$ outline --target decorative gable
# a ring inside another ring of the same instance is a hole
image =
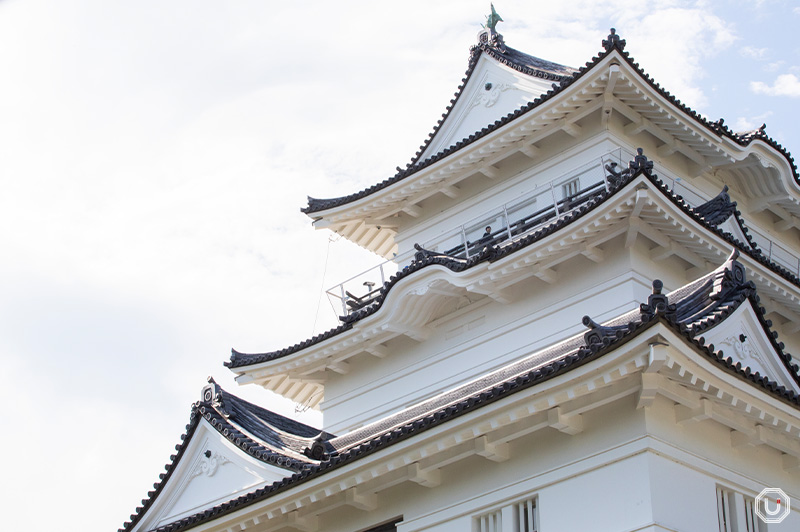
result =
[[[770,334],[762,325],[751,303],[748,301],[743,304],[730,316],[718,325],[703,333],[707,345],[713,343],[717,349],[721,349],[726,356],[731,357],[733,364],[740,363],[742,368],[749,368],[751,373],[758,373],[796,393],[800,393],[800,386],[783,361],[783,354],[778,352],[768,334]]]
[[[289,471],[261,462],[246,454],[201,418],[198,427],[191,436],[191,440],[163,490],[159,494],[147,513],[134,530],[150,530],[198,513],[264,486],[269,485],[291,475]]]
[[[552,87],[553,80],[534,77],[520,72],[482,53],[479,57],[472,73],[453,107],[423,153],[421,160],[441,151],[479,131],[484,127],[507,115],[543,94]]]

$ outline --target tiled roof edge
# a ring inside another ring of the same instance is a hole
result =
[[[736,220],[747,239],[747,243],[743,243],[730,234],[718,227],[709,223],[694,211],[690,205],[683,200],[682,196],[675,194],[656,174],[639,171],[620,183],[609,192],[585,204],[578,209],[529,235],[501,249],[490,248],[466,261],[459,261],[440,256],[428,257],[413,263],[391,277],[381,289],[380,294],[373,303],[347,316],[347,321],[337,327],[310,339],[280,350],[261,354],[247,354],[232,350],[230,361],[223,364],[229,368],[242,367],[269,361],[289,355],[321,342],[351,328],[354,323],[375,313],[382,306],[387,294],[397,281],[424,267],[436,264],[442,265],[455,272],[463,271],[477,264],[485,261],[494,262],[547,236],[597,207],[640,175],[644,175],[671,201],[699,224],[788,281],[800,288],[800,277],[766,257],[763,252],[752,239],[739,211],[734,212]]]
[[[775,273],[796,286],[800,287],[800,277],[768,258],[753,240],[739,210],[735,211],[736,220],[747,239],[747,243],[743,243],[730,234],[708,222],[694,211],[690,205],[683,200],[682,196],[676,194],[662,181],[654,174],[643,174],[656,186],[677,206],[705,228],[712,232]]]
[[[477,60],[483,50],[483,46],[473,46],[472,51],[471,61],[466,75],[458,89],[455,97],[432,132],[412,159],[405,169],[397,168],[397,173],[392,177],[361,191],[349,195],[336,198],[322,199],[308,197],[308,206],[300,209],[302,213],[309,214],[345,204],[363,198],[406,178],[473,143],[547,101],[566,87],[581,77],[611,52],[604,51],[580,68],[571,76],[559,76],[559,83],[554,83],[553,88],[532,101],[450,146],[422,161],[418,159],[424,152],[441,126],[462,93],[467,81],[474,71]],[[522,72],[527,67],[520,66]]]
[[[609,192],[605,192],[599,197],[586,203],[579,208],[525,237],[502,249],[488,248],[467,260],[457,260],[442,256],[428,256],[415,261],[390,277],[381,288],[379,296],[367,306],[346,316],[343,324],[310,339],[280,350],[257,354],[245,354],[232,349],[231,359],[223,364],[230,369],[265,362],[295,353],[339,334],[351,328],[353,324],[373,314],[382,307],[387,294],[398,281],[425,267],[438,264],[456,272],[464,271],[478,264],[486,261],[493,262],[535,242],[539,239],[549,235],[595,208],[643,172],[639,171],[622,181]]]
[[[638,62],[635,62],[628,52],[619,52],[626,62],[639,73],[642,78],[657,92],[681,110],[693,118],[699,123],[720,137],[727,137],[744,148],[756,140],[761,140],[782,154],[789,164],[795,181],[800,185],[800,175],[794,159],[786,148],[765,133],[765,126],[746,134],[738,134],[734,132],[725,124],[723,118],[715,122],[710,121],[684,103],[665,89],[641,68]]]
[[[767,310],[760,303],[760,298],[755,291],[750,297],[756,314],[770,341],[776,351],[779,355],[787,370],[794,379],[796,383],[800,386],[800,364],[793,362],[793,356],[785,351],[785,344],[779,340],[779,335],[776,331],[772,330],[772,321],[766,318]]]
[[[177,453],[170,456],[170,460],[165,466],[166,472],[159,475],[159,481],[153,484],[153,490],[148,492],[146,499],[142,499],[141,506],[137,507],[135,513],[130,515],[130,521],[125,522],[118,532],[128,532],[141,520],[168,482],[189,445],[191,438],[198,426],[201,418],[206,420],[218,432],[236,446],[257,460],[294,472],[307,468],[312,465],[289,457],[281,455],[267,448],[240,431],[224,418],[209,401],[200,401],[191,405],[190,423],[186,425],[184,434],[180,435],[181,443],[175,445]]]
[[[308,207],[301,208],[301,212],[308,214],[339,206],[365,197],[410,176],[483,137],[546,102],[589,71],[614,50],[659,94],[710,131],[720,137],[727,137],[741,146],[747,146],[756,140],[761,140],[782,154],[789,164],[795,181],[800,185],[800,176],[794,159],[786,148],[766,134],[763,127],[746,135],[740,135],[732,132],[722,119],[715,122],[710,121],[689,107],[665,89],[643,70],[628,53],[614,47],[595,56],[570,77],[565,77],[548,92],[522,107],[423,161],[418,160],[433,138],[460,95],[475,66],[481,47],[475,46],[473,50],[467,74],[442,118],[421,148],[405,169],[398,168],[397,173],[392,177],[361,191],[342,197],[326,199],[308,198]]]
[[[250,505],[315,478],[330,470],[336,469],[401,441],[512,394],[555,377],[598,358],[628,342],[657,323],[665,323],[701,353],[744,380],[748,380],[772,395],[800,409],[800,395],[765,377],[742,368],[740,363],[734,364],[732,357],[726,357],[721,350],[715,352],[713,344],[706,345],[704,339],[695,335],[686,327],[660,313],[652,316],[643,316],[621,335],[602,345],[583,346],[542,367],[494,386],[490,392],[485,392],[386,432],[330,458],[330,459],[296,473],[282,480],[202,512],[156,529],[154,532],[179,532]],[[731,315],[732,311],[719,315],[720,322]]]
[[[175,445],[177,453],[170,456],[170,460],[164,467],[167,472],[159,474],[159,481],[153,484],[153,490],[147,493],[147,498],[141,501],[141,505],[136,508],[135,513],[130,515],[130,521],[125,522],[118,532],[126,532],[132,529],[142,518],[164,488],[174,471],[177,464],[187,448],[193,434],[199,424],[200,416],[197,415],[196,403],[191,407],[190,422],[186,425],[184,434],[180,435],[181,443]]]

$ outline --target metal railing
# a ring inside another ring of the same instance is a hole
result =
[[[467,259],[480,253],[484,248],[519,239],[556,220],[571,212],[610,187],[613,176],[606,168],[624,169],[633,157],[632,152],[619,148],[591,162],[574,169],[547,183],[538,185],[532,191],[449,230],[422,244],[424,249],[458,258]],[[380,295],[380,290],[386,281],[401,268],[410,264],[416,253],[413,249],[348,279],[327,290],[326,294],[334,308],[339,307],[345,315],[368,305]]]
[[[750,236],[753,241],[767,258],[794,274],[800,277],[800,256],[796,252],[774,240],[755,226],[748,224],[747,228]],[[691,185],[679,178],[674,179],[666,177],[661,177],[662,181],[671,186],[673,193],[682,196],[684,200],[690,206],[694,208],[710,200]]]
[[[431,252],[440,253],[458,259],[469,259],[490,246],[504,245],[524,237],[571,212],[611,187],[615,170],[624,170],[633,158],[633,153],[620,147],[594,161],[574,169],[547,183],[538,185],[532,191],[449,230],[420,246]],[[385,282],[401,268],[410,264],[415,255],[415,250],[410,250],[348,279],[327,290],[326,293],[335,310],[338,305],[344,316],[366,306],[377,298]],[[761,231],[748,225],[749,233],[766,257],[800,277],[800,255],[774,241]],[[696,207],[711,199],[680,178],[660,177],[667,184],[692,207]]]

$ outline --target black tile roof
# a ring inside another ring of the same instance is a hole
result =
[[[398,167],[395,175],[381,182],[355,193],[336,198],[322,199],[308,197],[308,205],[300,210],[308,215],[349,203],[368,196],[406,178],[454,153],[538,107],[557,95],[596,66],[609,54],[616,54],[638,72],[641,77],[659,94],[701,125],[721,138],[725,137],[742,146],[746,146],[756,140],[761,140],[779,152],[788,162],[796,182],[800,185],[800,176],[793,158],[786,148],[767,135],[764,126],[756,130],[741,134],[733,132],[722,119],[712,122],[687,106],[651,78],[628,53],[616,46],[604,51],[577,70],[541,60],[509,48],[510,55],[505,55],[488,45],[482,44],[472,48],[467,72],[449,105],[431,134],[405,168]],[[473,72],[481,53],[486,53],[522,72],[556,81],[548,92],[493,123],[435,154],[425,154],[426,149],[461,95],[466,84]],[[534,65],[538,62],[552,66],[537,69]],[[516,53],[531,59],[517,58]],[[426,159],[420,160],[423,154],[428,155]]]
[[[732,202],[728,192],[728,187],[726,184],[722,191],[715,197],[701,205],[694,207],[694,212],[703,218],[708,224],[716,227],[726,221],[736,210],[737,202]]]
[[[441,254],[431,253],[421,249],[413,262],[391,277],[380,290],[379,295],[368,305],[341,318],[344,322],[335,328],[289,347],[272,352],[249,354],[232,350],[231,359],[223,364],[230,369],[258,364],[294,354],[352,328],[353,324],[377,312],[385,300],[387,294],[397,282],[423,268],[436,264],[444,266],[455,272],[463,271],[483,262],[495,262],[552,234],[561,228],[574,222],[621,191],[639,175],[644,176],[674,204],[698,223],[744,253],[793,284],[800,287],[800,277],[770,259],[753,240],[746,225],[734,203],[724,199],[727,195],[726,189],[715,198],[697,208],[693,208],[656,176],[644,169],[624,176],[607,191],[603,188],[599,189],[577,209],[531,234],[505,245],[489,247],[468,259],[460,259]],[[734,205],[733,215],[747,241],[743,243],[719,227],[719,218]]]
[[[316,441],[331,439],[331,435],[248,402],[222,389],[213,379],[209,377],[209,385],[203,388],[200,401],[192,405],[190,419],[181,438],[181,443],[175,446],[177,453],[170,456],[170,461],[148,495],[120,531],[129,530],[141,519],[164,488],[186,450],[201,419],[205,419],[211,426],[236,446],[251,456],[261,461],[286,470],[287,475],[301,471],[319,462],[304,455],[304,451],[312,447]]]
[[[187,529],[250,505],[401,441],[462,415],[571,370],[609,353],[657,323],[664,323],[724,370],[758,387],[780,400],[800,410],[800,395],[763,375],[751,371],[705,342],[701,333],[722,322],[742,305],[749,302],[778,355],[796,383],[800,386],[800,369],[771,330],[771,323],[763,317],[765,310],[760,306],[755,285],[746,279],[745,269],[737,260],[739,252],[735,250],[726,262],[714,271],[666,295],[661,293],[662,283],[653,281],[653,294],[640,307],[600,325],[586,316],[583,321],[588,328],[586,332],[538,352],[482,377],[422,402],[410,408],[344,435],[327,439],[327,451],[320,462],[304,468],[280,481],[194,515],[158,528],[156,532],[175,532]],[[157,492],[152,492],[120,532],[128,531],[152,501]],[[195,426],[191,424],[187,428],[186,442]]]

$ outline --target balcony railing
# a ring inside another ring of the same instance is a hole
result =
[[[467,259],[480,253],[484,248],[518,240],[569,213],[611,187],[617,170],[625,169],[634,156],[630,151],[619,148],[591,162],[566,173],[547,183],[538,185],[530,192],[508,203],[504,204],[447,231],[421,245],[425,250],[450,256],[454,258]],[[385,282],[401,268],[410,264],[416,254],[412,249],[365,271],[327,290],[326,293],[334,309],[340,308],[345,316],[370,304],[378,297]],[[794,252],[767,237],[763,232],[748,226],[753,239],[767,257],[800,277],[800,257]],[[661,178],[693,208],[710,199],[679,178]]]
[[[750,236],[755,244],[759,247],[764,255],[770,260],[781,266],[800,278],[800,256],[795,252],[771,238],[765,233],[752,225],[747,225]],[[683,197],[684,201],[692,207],[696,207],[708,201],[706,197],[689,184],[679,178],[675,179],[661,177],[674,193]]]
[[[597,159],[562,175],[547,183],[538,185],[532,191],[449,230],[421,245],[427,250],[444,254],[457,258],[467,259],[481,252],[483,248],[523,237],[571,212],[611,186],[614,176],[608,169],[624,169],[633,156],[629,151],[619,148]],[[401,268],[411,263],[416,250],[410,250],[353,277],[327,290],[327,294],[334,308],[340,308],[344,316],[368,305],[377,298],[384,283]]]

